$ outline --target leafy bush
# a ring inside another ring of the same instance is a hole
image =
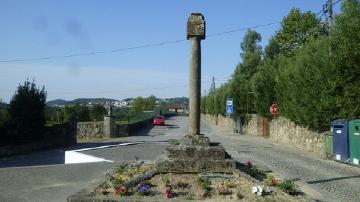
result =
[[[277,187],[279,188],[286,193],[291,195],[295,195],[298,191],[298,187],[297,186],[294,182],[293,180],[287,180],[287,179],[283,181],[278,184]]]
[[[46,93],[44,87],[41,89],[37,88],[35,83],[28,80],[26,80],[23,85],[19,85],[15,94],[12,98],[10,102],[10,106],[9,111],[11,117],[10,120],[10,134],[12,139],[11,143],[19,144],[20,143],[25,143],[40,140],[43,136],[46,121],[45,120]]]
[[[172,139],[169,141],[169,144],[174,145],[179,145],[180,144],[180,140]]]

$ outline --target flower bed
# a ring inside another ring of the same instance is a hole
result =
[[[106,175],[106,181],[100,185],[94,190],[93,195],[99,199],[118,201],[158,201],[174,199],[177,200],[206,200],[214,201],[235,200],[242,199],[246,201],[301,201],[306,201],[306,198],[302,196],[291,196],[279,190],[272,186],[262,185],[257,184],[256,180],[252,181],[241,175],[241,173],[226,174],[212,173],[190,174],[158,174],[153,165],[140,162],[136,163],[125,163],[118,166],[113,172]],[[256,192],[253,191],[256,187]]]

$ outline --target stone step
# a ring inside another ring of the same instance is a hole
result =
[[[165,155],[170,159],[180,158],[181,159],[205,159],[220,160],[224,160],[226,156],[224,148],[221,146],[209,146],[205,147],[195,146],[168,146],[165,151]]]
[[[199,173],[203,172],[224,173],[233,173],[236,166],[235,163],[236,162],[232,159],[216,160],[205,159],[207,160],[191,159],[193,160],[187,159],[161,159],[163,160],[158,160],[155,164],[156,169],[161,173],[166,173],[170,172],[175,173]]]

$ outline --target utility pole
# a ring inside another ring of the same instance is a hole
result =
[[[210,92],[215,92],[216,87],[215,86],[215,78],[213,75],[212,80],[211,87],[210,88]]]
[[[327,2],[327,6],[328,14],[329,15],[328,18],[329,19],[328,22],[329,29],[330,33],[332,31],[333,23],[333,5],[332,0],[328,0]]]

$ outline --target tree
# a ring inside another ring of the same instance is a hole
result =
[[[90,119],[94,121],[99,121],[103,120],[103,119],[107,112],[106,108],[104,106],[100,104],[97,104],[93,106],[90,111]]]
[[[277,86],[277,90],[278,100],[281,107],[281,113],[297,124],[305,126],[317,131],[321,131],[328,130],[331,120],[336,114],[337,108],[335,103],[336,97],[334,90],[336,79],[335,68],[334,64],[330,62],[329,48],[329,43],[327,39],[312,41],[307,45],[292,58],[281,64],[282,68],[281,69]]]
[[[359,82],[360,72],[360,2],[357,0],[348,0],[343,2],[341,7],[342,13],[335,17],[335,22],[330,36],[331,40],[331,45],[332,63],[335,63],[336,67],[336,84],[335,88],[337,97],[336,106],[340,111],[338,115],[339,118],[346,118],[348,119],[359,118],[360,114],[359,98],[360,80]]]
[[[280,47],[277,41],[272,37],[269,41],[268,45],[265,48],[264,58],[266,59],[270,59],[271,60],[275,58],[280,52]]]
[[[296,51],[311,41],[327,34],[326,27],[316,16],[315,14],[309,11],[303,13],[297,8],[293,8],[286,17],[282,20],[281,25],[281,29],[275,34],[274,38],[278,45],[280,53],[288,57],[294,56]]]
[[[35,82],[33,81],[26,80],[23,85],[19,85],[15,94],[12,98],[10,102],[10,106],[9,111],[11,117],[10,122],[12,128],[14,139],[17,139],[17,143],[21,143],[28,142],[41,139],[43,136],[46,121],[45,118],[46,94],[44,86],[42,89],[37,88]]]
[[[153,95],[149,96],[149,97],[145,99],[145,103],[144,110],[147,110],[151,111],[155,109],[156,99],[157,98]]]
[[[252,80],[252,87],[254,94],[254,106],[256,111],[261,115],[267,117],[271,117],[271,115],[269,111],[269,107],[274,103],[276,102],[276,93],[275,89],[276,81],[275,79],[278,66],[278,62],[276,59],[270,60],[272,59],[265,59],[264,64],[260,66],[259,70],[254,76]]]
[[[241,44],[241,49],[244,51],[241,53],[242,63],[238,64],[233,75],[231,83],[231,91],[234,98],[234,107],[236,114],[240,115],[246,113],[247,100],[246,98],[248,93],[252,91],[251,86],[251,80],[252,76],[257,72],[258,67],[261,63],[261,53],[262,55],[261,47],[257,44],[260,42],[261,38],[260,34],[255,31],[248,30]]]
[[[134,114],[143,112],[145,109],[146,102],[145,99],[139,96],[140,97],[137,97],[134,101],[132,105],[132,107],[130,111],[131,114]]]
[[[81,103],[77,103],[73,106],[68,106],[67,104],[64,108],[64,117],[65,121],[75,121],[73,120],[80,121],[89,121],[90,119],[90,112],[87,106],[83,105],[79,104]]]

